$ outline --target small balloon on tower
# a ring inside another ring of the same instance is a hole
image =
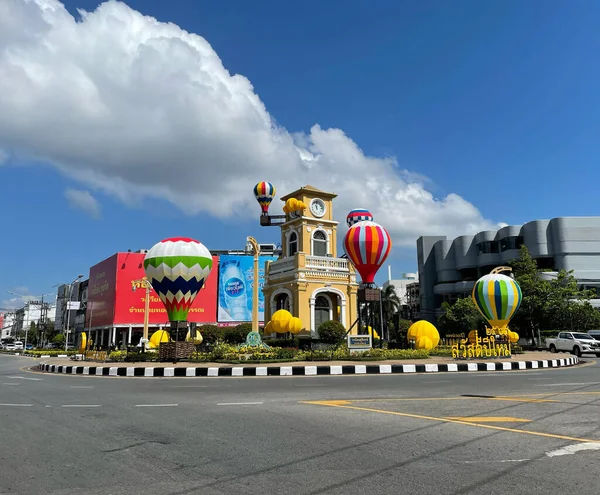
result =
[[[268,214],[269,207],[276,193],[276,189],[270,182],[262,181],[257,184],[254,188],[254,194],[257,201],[261,207],[262,213],[264,215]]]

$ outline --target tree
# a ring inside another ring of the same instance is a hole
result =
[[[519,251],[519,258],[511,261],[509,263],[513,270],[513,275],[520,287],[522,292],[522,301],[519,309],[510,324],[511,328],[519,333],[523,336],[528,336],[534,343],[536,339],[537,330],[544,327],[547,322],[545,307],[551,291],[551,287],[550,282],[542,278],[535,259],[533,259],[527,247],[523,244]]]
[[[472,330],[485,328],[486,321],[477,308],[471,297],[458,298],[452,306],[447,302],[442,303],[441,309],[445,312],[438,319],[438,325],[443,334],[458,333],[464,333],[466,336]]]
[[[395,286],[390,284],[381,290],[381,314],[383,317],[384,328],[388,330],[387,332],[388,338],[391,338],[391,333],[389,329],[393,327],[393,317],[401,309],[401,301],[396,292]],[[379,320],[380,312],[379,300],[373,304],[373,309],[377,321]]]
[[[27,343],[31,343],[35,341],[36,341],[37,336],[38,332],[38,326],[35,321],[30,322],[29,330],[27,333]]]
[[[594,291],[578,289],[577,281],[573,275],[572,271],[561,270],[558,274],[556,278],[550,281],[550,290],[549,295],[545,302],[544,307],[547,322],[551,322],[555,329],[570,330],[588,330],[596,327],[600,318],[600,313],[593,308],[589,302],[594,295]]]

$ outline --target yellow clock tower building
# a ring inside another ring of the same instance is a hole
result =
[[[280,225],[282,254],[279,260],[267,264],[263,289],[265,305],[265,322],[269,321],[274,312],[280,309],[287,309],[292,315],[300,318],[307,333],[317,337],[320,323],[330,320],[339,320],[347,330],[357,320],[357,294],[358,286],[354,269],[349,259],[337,257],[337,222],[333,220],[332,209],[332,202],[336,195],[307,185],[281,198],[282,202],[294,198],[304,203],[307,207],[305,211],[286,214],[285,222]],[[357,333],[356,325],[352,330],[353,335]]]

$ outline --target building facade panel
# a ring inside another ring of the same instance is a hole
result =
[[[471,291],[476,279],[490,272],[494,267],[505,264],[519,256],[519,247],[524,244],[538,264],[539,268],[549,270],[554,273],[562,269],[573,271],[580,284],[590,288],[597,288],[600,295],[600,217],[562,217],[549,220],[536,220],[520,226],[506,226],[496,231],[482,231],[473,236],[461,236],[451,241],[442,236],[423,236],[417,240],[417,252],[419,272],[421,317],[433,321],[440,311],[441,303],[466,295]]]

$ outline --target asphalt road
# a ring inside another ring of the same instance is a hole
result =
[[[598,493],[600,369],[595,360],[586,359],[591,364],[572,368],[516,372],[314,377],[136,379],[36,374],[21,369],[32,364],[31,359],[0,355],[0,493],[47,494],[204,494],[519,494]]]

